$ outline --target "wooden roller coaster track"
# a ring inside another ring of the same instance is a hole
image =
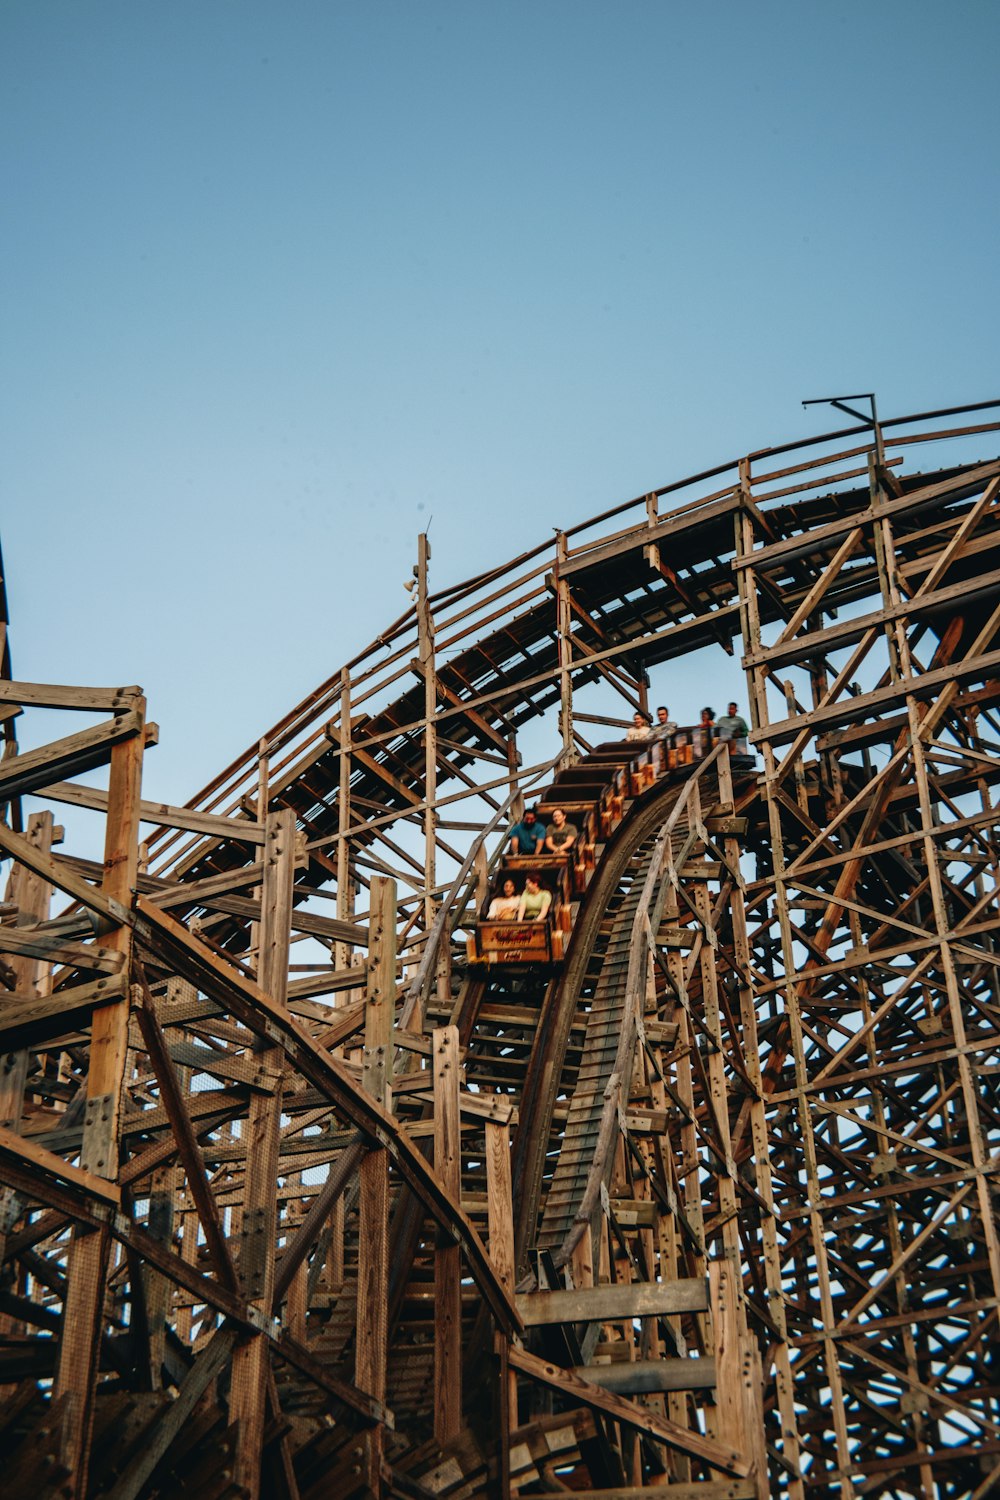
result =
[[[1000,459],[980,456],[1000,429],[996,402],[845,429],[756,454],[619,506],[466,583],[431,592],[427,538],[420,539],[412,606],[183,808],[143,799],[144,751],[157,740],[141,690],[28,684],[13,678],[4,607],[0,850],[11,870],[0,912],[0,1447],[6,1496],[143,1497],[597,1497],[980,1497],[1000,1490],[1000,1095],[1000,838]],[[474,937],[524,803],[594,786],[634,710],[648,711],[649,669],[697,653],[707,672],[744,670],[754,763],[710,742],[686,770],[620,778],[614,815],[594,818],[561,894],[559,938],[536,961],[481,960]],[[55,738],[43,726],[48,712],[76,713],[84,728]]]

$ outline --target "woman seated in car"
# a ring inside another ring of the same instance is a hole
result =
[[[517,893],[514,881],[509,877],[503,881],[502,894],[498,895],[491,901],[487,914],[487,920],[512,920],[518,917],[521,900]]]
[[[517,914],[519,920],[530,921],[543,921],[547,915],[552,901],[551,892],[541,888],[538,878],[529,874],[526,879],[524,892],[521,897]]]

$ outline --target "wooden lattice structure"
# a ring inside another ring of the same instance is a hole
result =
[[[0,845],[10,872],[0,916],[0,1455],[10,1496],[205,1497],[642,1496],[662,1489],[679,1500],[805,1495],[984,1496],[1000,1486],[1000,1254],[996,1218],[1000,1137],[996,786],[1000,776],[1000,478],[997,403],[853,427],[749,457],[615,508],[468,582],[433,593],[422,537],[408,610],[183,809],[142,800],[144,752],[157,738],[140,688],[72,688],[13,681],[4,622]],[[545,967],[470,966],[467,939],[523,801],[647,707],[649,669],[695,654],[745,674],[756,769],[737,768],[723,744],[681,781],[637,781],[578,892],[565,958]],[[85,809],[103,834],[72,853],[52,809]],[[52,709],[78,712],[83,729],[55,738],[36,727]]]

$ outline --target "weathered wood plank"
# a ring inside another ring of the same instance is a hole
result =
[[[0,1126],[0,1180],[4,1180],[4,1162],[30,1170],[57,1183],[65,1183],[106,1205],[118,1207],[121,1201],[121,1192],[117,1185],[82,1167],[73,1166],[61,1157],[39,1145],[29,1138],[21,1137],[6,1127]]]
[[[263,865],[257,863],[225,871],[196,881],[186,882],[171,886],[160,885],[149,898],[163,910],[183,905],[210,905],[214,897],[249,886],[259,886],[263,878]]]
[[[105,1005],[124,998],[127,992],[126,977],[120,974],[61,990],[57,994],[42,1000],[26,995],[0,992],[0,1046],[4,1049],[30,1046],[86,1023],[88,1013],[97,1005]]]
[[[142,689],[138,686],[95,688],[1,680],[0,685],[0,702],[31,706],[95,712],[102,711],[129,710],[136,706],[136,700],[142,697]]]
[[[137,711],[131,710],[107,722],[0,761],[0,795],[7,799],[26,794],[48,783],[73,776],[107,763],[114,746],[142,733],[143,721]]]
[[[49,883],[103,918],[109,929],[128,922],[130,918],[129,906],[130,892],[123,892],[124,899],[108,894],[106,888],[98,890],[70,870],[56,858],[36,848],[23,836],[16,833],[4,824],[0,823],[0,846],[17,861],[33,871]]]
[[[61,939],[57,930],[34,927],[20,928],[0,928],[0,953],[29,957],[71,968],[83,968],[110,974],[119,973],[127,960],[120,951],[105,946]]]
[[[688,1358],[662,1358],[650,1360],[622,1361],[576,1367],[573,1372],[582,1379],[621,1395],[714,1389],[717,1377],[717,1361],[712,1355]]]
[[[510,1133],[508,1124],[488,1121],[485,1126],[489,1252],[502,1285],[513,1295],[516,1278],[512,1185],[512,1172],[510,1156]]]
[[[262,826],[243,817],[228,817],[143,799],[140,803],[140,821],[160,827],[169,827],[235,841],[260,845],[265,840]],[[38,788],[35,794],[41,798],[100,811],[107,811],[107,793],[101,789],[77,785],[67,782],[56,782]]]
[[[687,1312],[702,1312],[708,1309],[707,1283],[701,1278],[691,1278],[673,1282],[645,1283],[599,1286],[570,1291],[545,1291],[517,1295],[516,1303],[526,1328],[557,1323],[600,1322],[638,1317],[671,1315]]]

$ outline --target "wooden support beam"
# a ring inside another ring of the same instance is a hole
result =
[[[264,836],[262,825],[250,821],[245,817],[226,817],[160,802],[141,800],[140,805],[140,821],[158,827],[174,828],[218,838],[256,845],[263,844]],[[40,798],[103,812],[107,809],[108,794],[101,789],[64,782],[55,782],[38,788],[34,794]]]
[[[14,994],[0,995],[0,1027],[3,1033],[0,1044],[0,1124],[17,1132],[20,1128],[28,1055],[20,1047],[14,1014],[18,992],[25,1006],[19,1018],[23,1024],[31,1008],[46,1005],[40,994],[47,987],[48,965],[38,955],[18,954],[10,965],[10,974],[14,983],[22,988]],[[23,864],[16,864],[12,873],[9,892],[13,904],[17,905],[19,921],[40,921],[48,916],[51,886],[43,876]],[[53,838],[53,820],[50,812],[34,813],[29,819],[25,837],[27,843],[45,858],[50,854]],[[28,1044],[26,1034],[22,1045]]]
[[[510,1152],[510,1129],[509,1124],[487,1121],[485,1128],[489,1251],[501,1283],[513,1296],[516,1276],[513,1218],[512,1175]]]
[[[671,1482],[661,1486],[664,1500],[756,1500],[758,1490],[756,1480],[728,1479],[687,1482]],[[617,1486],[612,1488],[572,1490],[576,1500],[651,1500],[658,1491],[649,1487]],[[533,1490],[532,1500],[564,1500],[567,1490]]]
[[[337,809],[338,829],[336,844],[336,910],[338,919],[346,923],[354,912],[354,894],[350,863],[351,850],[348,835],[352,817],[351,808],[351,676],[348,668],[343,668],[341,674],[340,705],[341,737],[341,752],[339,761]],[[349,967],[351,961],[352,949],[349,943],[338,940],[335,950],[336,964],[341,968]]]
[[[768,1500],[765,1488],[766,1473],[758,1473],[752,1426],[752,1393],[747,1388],[751,1372],[747,1336],[739,1302],[740,1295],[733,1263],[715,1260],[709,1267],[710,1300],[718,1382],[716,1395],[716,1439],[728,1447],[731,1447],[749,1461],[748,1477],[760,1477],[760,1500]],[[754,1428],[762,1427],[762,1420],[753,1423]]]
[[[319,1193],[313,1200],[306,1216],[278,1261],[275,1278],[273,1311],[276,1315],[296,1273],[315,1244],[334,1207],[343,1193],[349,1180],[357,1171],[364,1156],[364,1147],[360,1141],[356,1141],[347,1147],[330,1169],[328,1176]]]
[[[650,1360],[627,1360],[577,1367],[572,1372],[582,1379],[620,1395],[638,1395],[659,1392],[677,1392],[715,1389],[717,1382],[717,1360],[713,1355],[689,1358],[662,1358]]]
[[[361,1164],[360,1185],[355,1384],[379,1402],[384,1402],[387,1388],[389,1235],[389,1166],[387,1150],[379,1146],[368,1152]],[[376,876],[372,883],[372,917],[370,927],[363,1082],[364,1090],[383,1108],[387,1106],[391,1089],[392,1045],[395,994],[396,886],[391,880]],[[382,1494],[384,1433],[377,1427],[364,1436],[363,1470],[366,1487],[375,1500]]]
[[[26,838],[0,823],[0,847],[16,860],[48,883],[85,907],[99,918],[105,931],[130,922],[131,889],[124,893],[124,900],[107,893],[112,887],[105,878],[99,891],[71,871],[65,862],[36,847]],[[111,942],[109,947],[115,947],[117,943]]]
[[[36,1173],[39,1179],[67,1185],[96,1200],[99,1205],[117,1207],[121,1201],[121,1193],[117,1184],[107,1180],[100,1174],[83,1167],[74,1166],[55,1153],[6,1127],[0,1126],[0,1180],[14,1181],[22,1191],[26,1173]]]
[[[184,905],[211,905],[214,898],[250,886],[256,886],[261,883],[263,868],[261,864],[253,864],[230,870],[195,881],[169,886],[161,885],[151,894],[150,899],[163,910]]]
[[[273,1303],[278,1219],[275,1197],[280,1142],[281,1091],[253,1093],[247,1124],[247,1160],[238,1273],[249,1300],[264,1318],[269,1317]],[[261,986],[280,1013],[287,1014],[288,961],[295,861],[295,824],[293,812],[285,808],[266,817],[258,965]],[[240,1345],[234,1353],[229,1415],[238,1425],[236,1476],[251,1500],[259,1496],[269,1355],[266,1340],[252,1339]],[[255,1046],[262,1068],[280,1074],[283,1062],[282,1048],[260,1038]]]
[[[60,937],[60,927],[40,924],[32,927],[0,928],[0,953],[28,957],[53,965],[61,965],[68,969],[82,969],[111,974],[120,974],[126,962],[125,955],[119,950],[98,944],[81,942]]]
[[[144,721],[141,713],[132,709],[102,724],[52,742],[35,750],[4,759],[0,764],[0,798],[7,800],[23,795],[51,782],[75,776],[108,763],[114,747],[143,732]]]
[[[135,686],[108,688],[92,688],[2,680],[0,684],[0,702],[15,704],[25,707],[39,707],[90,712],[111,711],[118,712],[132,710],[142,698],[142,688]]]
[[[434,1428],[436,1440],[443,1445],[456,1436],[461,1427],[462,1409],[461,1324],[461,1251],[456,1243],[439,1239],[434,1260],[434,1347],[435,1369],[434,1392]],[[461,1197],[461,1137],[459,1112],[460,1066],[458,1027],[449,1026],[434,1031],[432,1039],[434,1098],[434,1167],[443,1189],[457,1202]]]
[[[543,1291],[516,1295],[516,1304],[526,1327],[563,1323],[599,1322],[706,1311],[709,1305],[707,1286],[702,1277],[669,1282],[598,1286],[571,1291]]]
[[[217,1273],[225,1286],[235,1291],[240,1284],[223,1226],[215,1205],[194,1127],[186,1109],[183,1090],[174,1069],[165,1037],[157,1019],[154,1001],[143,976],[139,987],[141,999],[135,1010],[150,1061],[160,1087],[160,1097],[170,1121],[171,1129],[205,1236],[206,1246]]]
[[[68,1257],[68,1284],[54,1393],[63,1413],[59,1445],[60,1457],[69,1475],[67,1486],[74,1500],[84,1500],[87,1489],[91,1429],[103,1320],[103,1303],[110,1245],[109,1231],[103,1227],[90,1234],[76,1233]],[[81,1162],[82,1168],[115,1184],[118,1176],[121,1106],[128,1033],[128,1017],[123,1006],[113,1005],[96,1008],[93,1015]],[[144,735],[145,700],[135,699],[135,728],[112,746],[101,902],[108,917],[128,912],[138,870],[138,820]],[[110,933],[106,945],[131,958],[133,932],[124,924]],[[87,887],[88,902],[93,910],[93,893]]]
[[[127,992],[125,976],[120,974],[62,989],[45,999],[34,999],[22,992],[0,994],[0,1050],[35,1045],[86,1025],[93,1008],[125,999]],[[19,1108],[20,1102],[16,1084],[7,1089],[7,1068],[0,1063],[0,1122],[8,1124],[15,1097]],[[23,1095],[24,1080],[22,1075],[20,1088]],[[10,1103],[4,1097],[9,1091]]]

